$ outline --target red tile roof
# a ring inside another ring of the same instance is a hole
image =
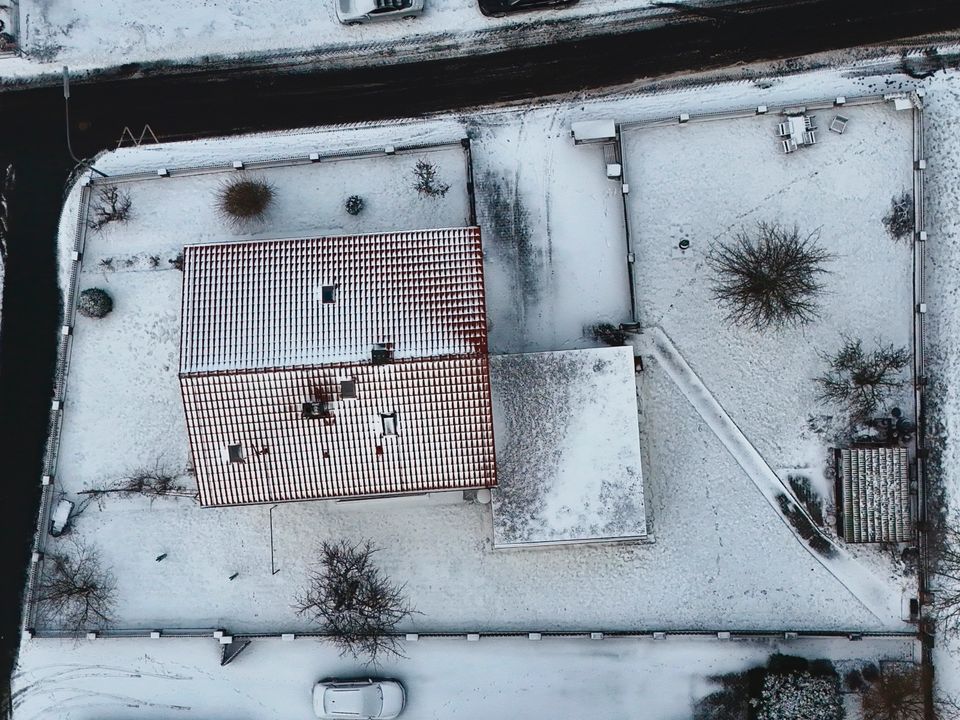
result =
[[[396,358],[407,358],[482,353],[486,351],[483,263],[479,227],[348,236],[243,242],[185,247],[180,373],[355,362],[369,359],[371,344],[392,341]],[[334,302],[323,303],[323,286],[333,286]]]
[[[369,235],[188,246],[185,250],[180,378],[189,435],[202,505],[224,505],[490,487],[496,482],[480,236],[478,227]],[[371,349],[376,342],[391,345],[394,358],[386,364],[371,364]],[[341,397],[341,380],[353,379],[356,398]],[[304,417],[304,403],[316,403],[324,418]],[[325,286],[333,286],[333,302],[324,302]]]
[[[181,381],[202,505],[223,505],[487,487],[496,484],[488,361],[483,356],[438,360],[404,360],[385,365],[336,366],[184,376]],[[302,403],[325,398],[331,417],[313,420],[302,417]],[[357,399],[341,399],[340,378],[354,378]],[[395,413],[396,435],[385,435],[382,415]],[[228,445],[240,445],[243,462],[229,462],[226,458]]]

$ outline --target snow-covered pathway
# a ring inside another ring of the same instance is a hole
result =
[[[653,357],[664,369],[679,389],[741,467],[764,497],[811,555],[877,618],[885,621],[900,615],[901,601],[893,587],[882,582],[829,538],[821,534],[822,540],[830,545],[826,553],[816,551],[801,537],[783,511],[780,498],[785,495],[796,509],[807,517],[811,527],[816,526],[792,491],[775,473],[699,378],[661,327],[645,328],[635,339],[634,344],[641,354]]]

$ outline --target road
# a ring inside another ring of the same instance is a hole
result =
[[[723,640],[669,636],[663,640],[648,638],[565,639],[483,638],[479,640],[426,638],[400,646],[408,658],[391,658],[375,671],[337,653],[336,648],[312,639],[254,641],[226,667],[219,666],[219,646],[214,639],[132,639],[84,641],[78,645],[50,640],[33,640],[23,656],[21,670],[14,678],[14,720],[94,720],[104,717],[236,719],[293,720],[311,718],[310,691],[314,681],[326,677],[353,678],[372,673],[401,680],[409,697],[403,720],[516,718],[557,720],[591,718],[659,720],[692,716],[693,702],[715,689],[706,678],[764,664],[769,655],[777,651],[811,658],[828,657],[835,660],[913,659],[914,639],[866,639]]]

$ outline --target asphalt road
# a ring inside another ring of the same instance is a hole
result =
[[[783,58],[853,46],[884,44],[899,38],[916,37],[921,45],[933,34],[960,30],[960,3],[950,0],[879,1],[875,0],[749,0],[717,5],[693,14],[680,11],[674,24],[652,23],[643,29],[482,55],[462,56],[416,63],[373,64],[363,69],[333,71],[318,69],[321,64],[302,57],[290,62],[229,69],[219,66],[180,68],[175,75],[143,77],[144,67],[117,72],[141,74],[132,78],[103,79],[93,86],[74,82],[71,102],[77,151],[87,155],[116,144],[124,127],[138,130],[148,123],[163,140],[254,130],[274,129],[420,114],[601,87],[681,72],[717,68],[744,62]],[[50,132],[61,135],[56,124],[62,121],[62,92],[59,86],[0,93],[0,129],[48,124]]]

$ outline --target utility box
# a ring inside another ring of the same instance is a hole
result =
[[[593,120],[589,121],[581,121],[572,123],[571,128],[571,134],[576,145],[609,142],[616,139],[616,123],[612,120]]]

